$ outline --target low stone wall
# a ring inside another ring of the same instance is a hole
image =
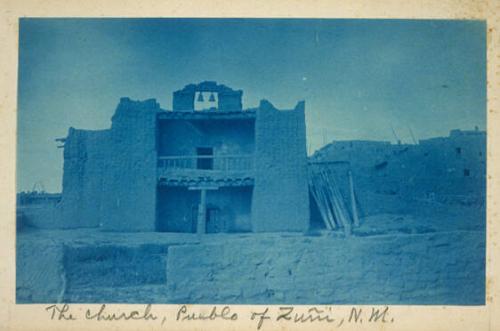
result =
[[[30,227],[42,229],[57,229],[64,228],[64,224],[63,220],[61,216],[61,211],[59,205],[50,203],[42,204],[30,206],[23,206],[18,208],[17,211],[18,215],[17,219],[17,223],[18,228]]]
[[[127,245],[106,244],[102,245],[75,247],[65,245],[64,250],[64,269],[66,273],[68,288],[74,290],[79,288],[96,287],[118,287],[135,286],[147,284],[164,284],[166,281],[166,274],[165,270],[168,246],[164,245],[147,244],[139,245]]]
[[[17,243],[16,266],[16,303],[53,303],[62,301],[65,287],[65,282],[63,266],[63,254],[62,245],[52,242],[47,242],[38,241],[34,242],[29,242]]]
[[[255,237],[213,244],[170,246],[167,267],[167,282],[169,302],[181,303],[286,304],[464,304],[471,305],[484,304],[485,288],[485,232],[445,232],[429,234],[341,238],[321,237]]]
[[[307,236],[287,234],[255,234],[243,236],[227,235],[206,235],[199,244],[193,238],[176,242],[151,234],[134,243],[131,239],[118,237],[100,243],[68,238],[65,242],[32,236],[18,241],[16,262],[17,266],[16,293],[17,303],[80,302],[155,303],[301,304],[460,304],[474,305],[485,304],[485,232],[458,231],[420,234],[401,234],[345,238],[329,236]]]

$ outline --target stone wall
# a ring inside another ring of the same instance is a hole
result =
[[[255,144],[255,185],[252,206],[252,223],[254,232],[297,231],[306,231],[309,225],[309,203],[307,173],[307,159],[305,133],[304,101],[297,104],[294,110],[282,111],[276,109],[273,105],[266,101],[262,101],[256,115]]]
[[[50,303],[61,302],[63,298],[65,286],[65,280],[63,262],[63,252],[62,245],[54,242],[45,242],[36,239],[31,241],[17,241],[16,246],[16,303]]]
[[[99,240],[92,239],[91,230],[77,240],[67,241],[67,231],[54,233],[52,239],[34,234],[17,242],[16,271],[16,303],[76,302],[157,303],[296,304],[422,304],[445,305],[480,305],[485,303],[485,231],[465,231],[369,236],[344,238],[339,236],[303,236],[287,234],[213,235],[204,237],[175,235],[169,238],[163,234],[114,235],[113,241],[103,235]]]
[[[219,243],[215,242],[198,245],[173,246],[169,248],[167,267],[168,302],[181,303],[284,304],[406,304],[482,305],[485,301],[485,232],[457,232],[410,235],[390,235],[370,237],[333,238],[329,237],[255,237]]]

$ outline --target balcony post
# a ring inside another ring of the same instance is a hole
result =
[[[200,192],[200,203],[198,207],[197,229],[197,233],[200,234],[204,234],[206,231],[206,189],[201,189]]]

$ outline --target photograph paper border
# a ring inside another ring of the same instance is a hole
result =
[[[499,281],[499,220],[500,134],[499,79],[500,75],[499,30],[500,1],[423,0],[419,1],[340,1],[336,0],[284,1],[157,1],[149,0],[123,1],[109,0],[105,1],[19,0],[1,0],[0,5],[0,48],[2,52],[0,64],[0,193],[0,233],[1,239],[0,256],[0,330],[140,330],[257,330],[257,322],[250,319],[251,311],[261,311],[266,307],[276,310],[278,306],[248,305],[231,305],[230,310],[239,314],[238,322],[213,321],[175,322],[175,316],[180,306],[155,304],[151,311],[167,318],[165,323],[146,321],[128,321],[100,322],[80,320],[74,321],[51,320],[45,304],[15,304],[15,279],[16,275],[15,252],[16,151],[18,51],[19,18],[26,17],[191,17],[291,18],[456,19],[487,20],[487,99],[487,229],[486,306],[475,306],[389,305],[390,316],[394,319],[392,323],[378,324],[344,324],[340,328],[322,323],[279,323],[268,319],[261,330],[371,330],[500,330]],[[333,312],[339,315],[348,315],[352,307],[362,308],[385,307],[378,305],[368,306],[330,305]],[[117,312],[144,309],[144,305],[108,304],[110,310]],[[100,305],[71,304],[71,309],[83,315],[86,308],[97,309]],[[188,305],[194,311],[209,311],[213,305]],[[297,306],[303,311],[313,306]]]

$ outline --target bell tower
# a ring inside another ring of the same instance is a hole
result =
[[[194,101],[194,110],[196,111],[200,111],[214,109],[218,109],[218,101],[219,99],[218,92],[214,91],[205,91],[201,90],[195,92]]]
[[[173,97],[173,111],[242,111],[242,96],[243,92],[240,90],[234,90],[226,86],[213,81],[205,81],[198,84],[191,84],[187,85],[182,89],[174,92]]]

